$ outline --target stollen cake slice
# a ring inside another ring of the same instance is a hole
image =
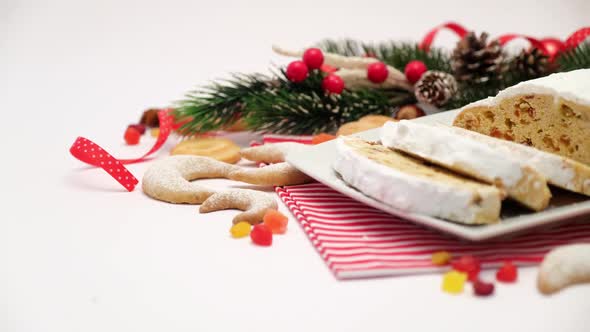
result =
[[[549,152],[558,154],[590,165],[590,69],[581,69],[573,71],[553,74],[545,77],[520,83],[502,91],[495,96],[464,106],[454,121],[454,125],[495,137],[531,146]]]
[[[590,166],[581,163],[571,159],[558,155],[527,146],[481,134],[476,132],[457,127],[449,127],[452,131],[468,139],[472,139],[490,145],[505,154],[520,160],[535,169],[545,177],[548,183],[557,187],[578,193],[590,196]]]
[[[498,222],[503,195],[500,190],[494,186],[477,182],[452,173],[436,166],[431,166],[420,160],[392,150],[377,143],[366,142],[358,138],[341,136],[337,140],[338,157],[333,166],[334,170],[339,173],[343,180],[364,194],[400,210],[441,218],[464,224],[486,224]]]
[[[531,167],[507,154],[485,143],[466,138],[456,133],[448,126],[435,126],[407,120],[396,122],[386,123],[383,127],[381,133],[381,142],[384,146],[396,149],[457,172],[497,186],[505,190],[511,198],[536,211],[546,208],[551,196],[545,177]]]

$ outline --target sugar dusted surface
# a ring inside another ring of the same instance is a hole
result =
[[[590,244],[576,244],[572,245],[568,245],[556,248],[547,254],[540,268],[539,275],[539,286],[544,288],[549,292],[555,291],[567,286],[575,282],[579,282],[583,280],[590,281]]]
[[[572,102],[582,105],[590,106],[590,69],[581,69],[573,71],[560,73],[555,73],[548,76],[523,82],[499,92],[496,97],[489,97],[483,100],[475,102],[465,106],[464,108],[479,106],[493,106],[498,104],[500,100],[518,95],[533,94],[545,94],[563,98]]]

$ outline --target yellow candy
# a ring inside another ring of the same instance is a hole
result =
[[[233,238],[241,238],[249,235],[251,230],[251,225],[247,222],[242,221],[235,224],[231,227],[230,232]]]
[[[432,254],[431,260],[434,265],[446,265],[450,261],[452,257],[450,253],[446,251],[440,251]]]
[[[443,277],[442,290],[448,293],[454,294],[458,294],[463,292],[464,285],[467,278],[467,274],[453,270],[446,273]]]
[[[150,130],[150,133],[152,137],[158,137],[160,131],[159,128],[154,128]]]

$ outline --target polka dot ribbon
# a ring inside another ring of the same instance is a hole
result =
[[[584,27],[574,32],[563,41],[556,38],[547,38],[539,39],[529,36],[521,34],[505,34],[497,37],[498,42],[503,45],[515,39],[526,39],[533,47],[537,48],[544,53],[550,56],[550,59],[555,58],[559,53],[576,47],[582,42],[590,36],[590,27]],[[454,22],[447,22],[436,27],[431,30],[425,35],[420,44],[420,48],[425,51],[428,52],[436,36],[441,30],[448,29],[455,33],[459,38],[463,38],[468,32],[466,28]]]
[[[155,143],[151,149],[141,157],[133,159],[117,159],[95,143],[88,139],[83,137],[78,137],[70,148],[70,153],[79,160],[85,163],[93,166],[102,168],[126,189],[131,192],[139,182],[135,176],[129,172],[127,168],[122,165],[126,164],[130,164],[143,161],[150,155],[159,150],[166,141],[170,134],[174,125],[172,115],[170,114],[171,110],[167,109],[158,112],[160,128],[159,134]]]

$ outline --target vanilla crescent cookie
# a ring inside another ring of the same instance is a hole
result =
[[[300,149],[305,147],[305,144],[298,143],[294,142],[283,142],[279,143],[274,143],[268,144],[242,149],[240,152],[242,157],[246,159],[254,162],[263,163],[277,163],[284,162],[286,154],[292,151]]]
[[[259,222],[267,209],[276,208],[276,203],[273,198],[264,193],[251,190],[232,190],[218,191],[190,181],[199,179],[216,178],[224,178],[258,185],[277,186],[299,184],[311,181],[311,179],[287,163],[281,163],[259,168],[245,167],[229,164],[207,157],[184,155],[175,155],[156,162],[145,172],[142,183],[142,188],[145,194],[155,199],[172,203],[203,204],[200,211],[204,213],[229,208],[237,208],[246,211],[237,216],[235,220],[253,223]]]
[[[246,211],[235,216],[233,219],[234,224],[242,221],[246,221],[252,224],[260,222],[268,209],[277,209],[277,204],[274,198],[270,195],[266,193],[253,190],[241,189],[235,189],[218,192],[209,197],[200,207],[199,213],[207,213],[227,209],[237,209]]]
[[[551,294],[571,285],[581,283],[590,283],[590,243],[584,244],[577,244],[562,246],[553,250],[546,255],[540,267],[538,277],[538,289],[545,294]]]

